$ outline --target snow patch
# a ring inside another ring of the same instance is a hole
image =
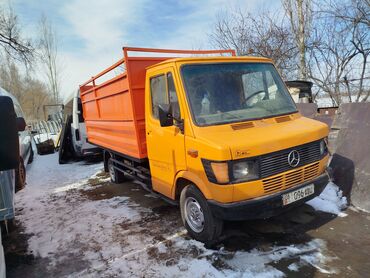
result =
[[[289,270],[294,272],[298,272],[299,268],[299,265],[297,263],[293,263],[289,265],[288,268]]]
[[[90,189],[88,178],[100,178],[96,175],[103,169],[102,164],[89,165],[82,163],[59,165],[57,161],[57,154],[45,156],[37,156],[28,173],[28,184],[25,189],[16,194],[17,207],[23,208],[17,216],[24,226],[25,232],[30,235],[28,248],[34,255],[50,259],[51,264],[45,267],[58,267],[72,258],[79,262],[86,262],[87,267],[79,272],[69,274],[74,277],[109,277],[114,276],[157,277],[281,277],[285,274],[275,266],[281,260],[288,259],[296,262],[297,269],[304,265],[310,265],[325,273],[331,273],[325,269],[326,258],[324,254],[326,250],[325,242],[317,239],[301,244],[282,246],[271,243],[268,247],[236,251],[228,251],[223,248],[217,250],[207,249],[202,243],[188,238],[182,226],[169,227],[177,222],[166,223],[149,208],[144,208],[127,197],[117,196],[109,199],[97,200],[88,199],[81,191]],[[150,228],[161,230],[156,226],[145,226],[147,221],[158,216],[157,225],[167,225],[161,235],[162,239],[157,239],[157,230],[151,231]],[[325,202],[335,202],[335,198],[328,198],[334,194],[330,191],[321,195],[326,196]]]
[[[273,246],[269,251],[262,251],[257,248],[250,251],[244,251],[230,252],[226,251],[222,248],[219,250],[212,250],[205,248],[203,244],[194,240],[189,240],[180,236],[172,238],[172,247],[165,247],[167,252],[171,252],[171,248],[178,254],[182,254],[186,250],[190,250],[196,247],[199,255],[196,257],[183,256],[177,261],[171,258],[166,261],[158,262],[145,253],[136,253],[132,256],[114,260],[110,265],[108,273],[112,275],[115,273],[128,273],[136,277],[144,274],[153,277],[260,277],[283,277],[285,274],[272,265],[282,259],[296,259],[300,262],[296,266],[297,272],[300,266],[310,264],[325,273],[329,273],[322,266],[326,261],[321,252],[326,248],[324,241],[320,240],[313,240],[305,244],[292,245],[288,246]],[[225,267],[222,268],[214,266],[220,261]]]
[[[347,206],[347,197],[342,196],[342,192],[337,185],[336,186],[333,182],[329,182],[321,194],[317,197],[307,202],[307,204],[311,206],[316,210],[339,215],[337,216],[344,217],[348,215],[342,212]]]
[[[157,245],[158,251],[160,253],[165,253],[167,252],[167,248],[165,244],[161,242],[161,243]]]

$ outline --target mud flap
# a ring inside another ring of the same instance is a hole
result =
[[[333,170],[333,178],[335,183],[340,187],[354,206],[370,211],[370,103],[347,103],[340,106],[337,116],[333,124],[339,131],[336,143],[335,152],[332,160],[330,164]]]

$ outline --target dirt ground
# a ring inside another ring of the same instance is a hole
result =
[[[326,258],[325,267],[318,265],[314,262],[302,265],[297,270],[289,266],[300,263],[303,256],[310,255],[311,250],[303,250],[297,254],[271,260],[266,264],[281,272],[287,277],[367,277],[370,272],[370,215],[349,208],[345,212],[348,216],[342,217],[317,211],[306,205],[282,215],[268,220],[237,222],[225,223],[225,234],[218,244],[210,249],[201,248],[196,244],[191,244],[186,248],[173,248],[177,243],[171,239],[175,237],[181,237],[184,241],[191,242],[183,228],[178,208],[170,205],[143,190],[140,185],[130,181],[118,185],[110,183],[103,172],[94,178],[89,180],[90,190],[73,189],[68,191],[66,197],[66,204],[73,206],[74,199],[68,196],[78,194],[87,201],[108,200],[117,197],[129,198],[132,207],[139,206],[143,209],[139,218],[135,221],[124,221],[114,228],[113,234],[118,245],[123,244],[133,238],[145,241],[146,248],[142,250],[128,250],[123,256],[141,256],[140,252],[146,253],[149,258],[166,266],[179,265],[181,276],[188,276],[186,265],[181,267],[181,261],[183,257],[208,260],[217,269],[226,269],[230,267],[225,263],[225,257],[233,256],[239,252],[250,252],[257,249],[264,254],[273,248],[280,248],[284,251],[285,246],[302,246],[316,239],[322,240],[326,245],[324,254]],[[56,256],[63,259],[56,262],[48,258],[30,253],[28,240],[34,235],[30,233],[26,233],[22,222],[17,220],[11,231],[4,239],[4,245],[7,268],[7,277],[59,277],[71,275],[77,277],[122,276],[116,273],[96,272],[86,271],[89,267],[89,263],[80,253],[86,251],[87,246],[83,246],[81,242],[75,241],[76,245],[81,245],[79,251],[65,254],[67,249]],[[120,273],[124,276],[134,275],[144,277],[161,276],[151,272],[137,273],[135,268],[130,268],[124,273]],[[164,245],[165,252],[160,252],[159,243]],[[22,214],[23,208],[17,207],[17,214]],[[56,209],[50,206],[50,210]]]

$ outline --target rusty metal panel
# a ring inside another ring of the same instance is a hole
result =
[[[320,107],[322,108],[318,108],[318,113],[321,115],[334,115],[332,116],[336,115],[338,108],[339,107]]]
[[[306,117],[317,120],[326,124],[330,127],[331,127],[335,116],[335,112],[337,108],[330,108],[327,113],[323,110],[318,108],[317,104],[313,103],[296,103],[297,107],[300,113],[305,117]]]
[[[334,181],[344,192],[355,206],[370,211],[370,103],[347,103],[340,106],[335,122],[336,127],[339,131],[336,143],[335,152],[330,165],[333,169],[333,175]]]
[[[321,115],[319,114],[315,116],[314,119],[327,124],[330,128],[331,127],[335,116],[333,115]]]
[[[305,117],[312,118],[312,119],[316,116],[318,107],[317,104],[313,103],[297,103],[296,105],[300,113]]]

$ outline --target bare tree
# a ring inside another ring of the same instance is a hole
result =
[[[362,5],[363,1],[355,0],[345,2],[341,1],[320,2],[320,6],[315,12],[315,21],[310,40],[307,44],[308,46],[308,72],[309,76],[321,90],[329,95],[334,105],[338,105],[342,103],[344,95],[347,97],[349,102],[367,101],[369,94],[369,82],[365,80],[370,77],[368,66],[368,62],[370,51],[369,28],[369,7],[367,13]]]
[[[290,22],[291,30],[294,36],[296,45],[299,51],[299,78],[303,80],[307,79],[306,53],[306,41],[309,31],[312,19],[312,13],[311,0],[283,0],[282,2],[285,10]]]
[[[268,57],[274,60],[277,67],[284,77],[292,76],[296,68],[295,57],[297,54],[297,50],[288,27],[285,23],[284,19],[267,11],[257,15],[243,12],[239,9],[235,9],[230,11],[223,11],[218,14],[214,29],[209,36],[211,43],[215,47],[226,49],[235,49],[238,55],[252,55]]]
[[[323,12],[333,15],[349,25],[362,25],[370,27],[370,0],[352,0],[348,1],[332,1],[326,4],[328,8]]]
[[[363,95],[362,101],[367,101],[370,94],[370,88],[365,92],[364,86],[366,81],[370,76],[368,66],[368,61],[370,53],[370,0],[352,0],[343,3],[343,1],[333,1],[328,4],[328,8],[325,13],[337,19],[341,20],[342,24],[342,30],[349,33],[351,37],[350,41],[358,56],[355,62],[361,67],[356,71],[358,82],[356,90],[357,91],[356,102],[360,101]]]
[[[42,109],[44,104],[48,104],[50,101],[50,97],[44,84],[40,81],[31,77],[28,73],[26,76],[22,75],[15,63],[14,63],[9,59],[0,66],[0,83],[3,88],[8,91],[12,93],[18,100],[25,114],[27,120],[38,120],[43,118],[43,111]]]
[[[48,20],[44,14],[40,21],[40,30],[39,55],[42,63],[45,68],[46,75],[48,80],[48,86],[53,98],[54,103],[59,103],[60,99],[60,68],[58,54],[58,42],[57,38],[56,33],[51,24]]]
[[[22,78],[17,66],[9,56],[7,56],[2,62],[0,66],[0,75],[1,87],[13,94],[18,100],[20,102],[22,102],[23,96],[23,92],[24,84],[22,84],[21,79]]]
[[[47,89],[44,83],[34,78],[28,77],[24,78],[25,87],[24,92],[25,97],[23,98],[22,107],[26,115],[28,120],[37,120],[44,119],[43,107],[51,102],[50,94],[47,93]]]
[[[5,56],[9,56],[13,59],[23,62],[27,66],[31,65],[34,50],[32,46],[31,41],[22,37],[21,34],[18,20],[11,7],[1,9],[0,5],[0,46],[4,53],[5,51]]]

